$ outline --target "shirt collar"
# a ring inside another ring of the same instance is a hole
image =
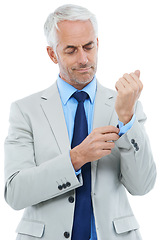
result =
[[[71,85],[66,82],[60,78],[60,77],[58,74],[57,83],[58,88],[60,95],[61,99],[64,105],[65,105],[74,92],[78,91],[80,90],[78,90]],[[82,90],[86,92],[89,95],[91,103],[93,104],[93,103],[95,99],[96,89],[97,85],[96,81],[96,77],[94,76],[93,80],[85,87]]]

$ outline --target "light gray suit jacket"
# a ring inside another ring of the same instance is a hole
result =
[[[8,204],[15,210],[25,209],[23,216],[17,228],[17,240],[63,240],[68,235],[71,240],[71,234],[73,221],[75,201],[75,189],[83,185],[82,175],[79,182],[76,176],[69,156],[70,144],[62,106],[56,83],[44,91],[33,95],[13,103],[11,108],[9,133],[5,143],[5,198]],[[134,216],[126,196],[126,189],[133,195],[142,195],[147,193],[153,188],[156,177],[156,168],[153,159],[148,138],[144,128],[144,124],[146,117],[142,109],[140,102],[138,102],[135,109],[136,115],[136,119],[131,129],[118,140],[111,154],[96,161],[91,163],[92,187],[92,199],[98,240],[140,240],[139,225]],[[109,125],[117,126],[118,120],[114,107],[116,96],[116,92],[102,87],[98,82],[96,97],[93,128]]]

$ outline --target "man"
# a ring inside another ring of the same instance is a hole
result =
[[[46,90],[18,101],[12,104],[10,116],[10,127],[8,136],[5,142],[5,152],[6,156],[5,163],[5,199],[10,206],[17,210],[25,208],[23,217],[17,228],[17,240],[29,240],[33,239],[56,240],[66,239],[79,240],[113,240],[117,239],[140,240],[139,226],[134,216],[126,196],[125,188],[133,195],[144,195],[153,188],[156,177],[156,170],[149,143],[144,127],[146,117],[138,100],[143,87],[139,78],[141,73],[137,70],[133,73],[125,74],[116,83],[116,92],[102,87],[96,79],[95,75],[97,66],[98,40],[96,18],[86,9],[73,5],[64,5],[49,16],[45,24],[45,33],[49,44],[47,51],[52,61],[59,65],[60,73],[56,82]]]

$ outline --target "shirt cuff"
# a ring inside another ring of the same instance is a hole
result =
[[[76,176],[78,176],[81,172],[81,168],[77,171],[75,171]]]
[[[133,125],[135,120],[135,116],[136,118],[135,114],[134,114],[131,120],[130,119],[130,123],[129,121],[126,125],[122,124],[124,123],[118,120],[119,130],[120,128],[119,136],[121,136],[127,132]]]

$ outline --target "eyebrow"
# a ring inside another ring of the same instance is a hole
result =
[[[65,47],[64,50],[64,51],[70,48],[76,48],[78,47],[73,45],[69,45]],[[91,41],[86,44],[82,46],[84,47],[88,46],[94,43],[94,41]]]

